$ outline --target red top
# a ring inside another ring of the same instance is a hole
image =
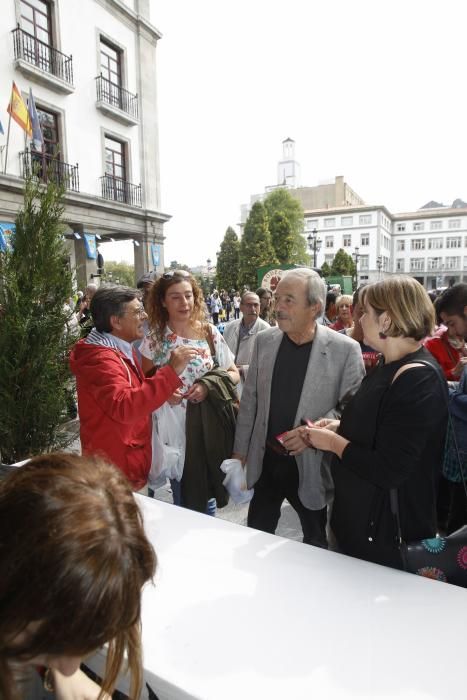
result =
[[[352,323],[351,324],[347,326],[343,324],[343,323],[339,318],[337,321],[329,326],[329,328],[338,331],[344,330],[351,327]]]
[[[461,350],[458,350],[448,343],[448,333],[446,329],[441,335],[428,338],[424,343],[425,347],[435,357],[442,369],[446,380],[451,381],[458,381],[460,375],[453,375],[452,371],[463,355]]]
[[[118,349],[88,343],[84,339],[77,342],[70,355],[71,371],[76,375],[80,426],[80,435],[83,454],[99,454],[108,459],[124,472],[135,490],[141,489],[146,483],[151,464],[151,413],[165,402],[182,383],[172,367],[167,365],[157,371],[153,377],[145,378],[139,366],[134,364]]]

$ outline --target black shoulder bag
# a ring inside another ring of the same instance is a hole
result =
[[[433,579],[467,588],[467,524],[449,536],[429,538],[409,543],[404,542],[401,531],[397,489],[390,489],[390,496],[391,509],[395,518],[397,530],[397,537],[404,568],[408,572]],[[457,440],[451,420],[448,401],[446,400],[448,411],[448,421],[452,430],[453,443],[455,447],[459,468],[467,499],[467,487],[463,471]],[[420,360],[415,361],[431,367],[441,381],[438,373],[431,363]]]

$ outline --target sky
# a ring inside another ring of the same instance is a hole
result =
[[[301,186],[314,186],[340,175],[369,204],[384,204],[391,212],[414,211],[431,199],[450,204],[457,196],[467,200],[466,159],[467,98],[465,89],[467,4],[462,0],[238,0],[151,0],[151,22],[164,34],[157,47],[157,67],[162,211],[173,217],[164,227],[166,266],[173,260],[193,266],[213,261],[229,224],[239,233],[240,207],[252,195],[277,182],[277,163],[282,157],[282,141],[289,137],[295,140],[295,153],[301,167]]]

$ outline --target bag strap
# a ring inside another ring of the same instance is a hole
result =
[[[208,343],[213,360],[216,360],[216,355],[213,338],[210,324],[208,322],[205,327],[205,336]]]
[[[448,424],[451,428],[451,431],[459,468],[467,499],[467,487],[464,475],[456,436],[449,409],[449,402],[446,393],[446,388],[445,383],[436,369],[431,362],[424,360],[416,360],[418,361],[403,365],[398,369],[393,378],[391,384],[407,369],[423,365],[430,367],[435,373],[438,379],[442,383],[443,392],[448,413]],[[390,490],[390,506],[396,522],[397,532],[397,537],[399,544],[402,544],[402,537],[400,521],[400,515],[398,501],[398,491],[396,487]]]

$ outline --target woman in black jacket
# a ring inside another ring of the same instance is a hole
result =
[[[402,535],[406,541],[435,537],[436,533],[436,489],[442,457],[447,423],[446,384],[441,371],[431,354],[422,347],[421,340],[430,334],[435,321],[432,304],[422,286],[411,277],[393,277],[363,288],[360,299],[365,311],[361,319],[365,342],[383,355],[384,363],[364,379],[359,390],[347,404],[340,422],[327,419],[318,420],[313,428],[302,427],[291,431],[284,445],[295,454],[306,447],[334,452],[332,471],[335,487],[331,524],[339,548],[343,553],[385,565],[402,568],[397,539],[397,529],[390,503],[390,490],[397,489]]]

